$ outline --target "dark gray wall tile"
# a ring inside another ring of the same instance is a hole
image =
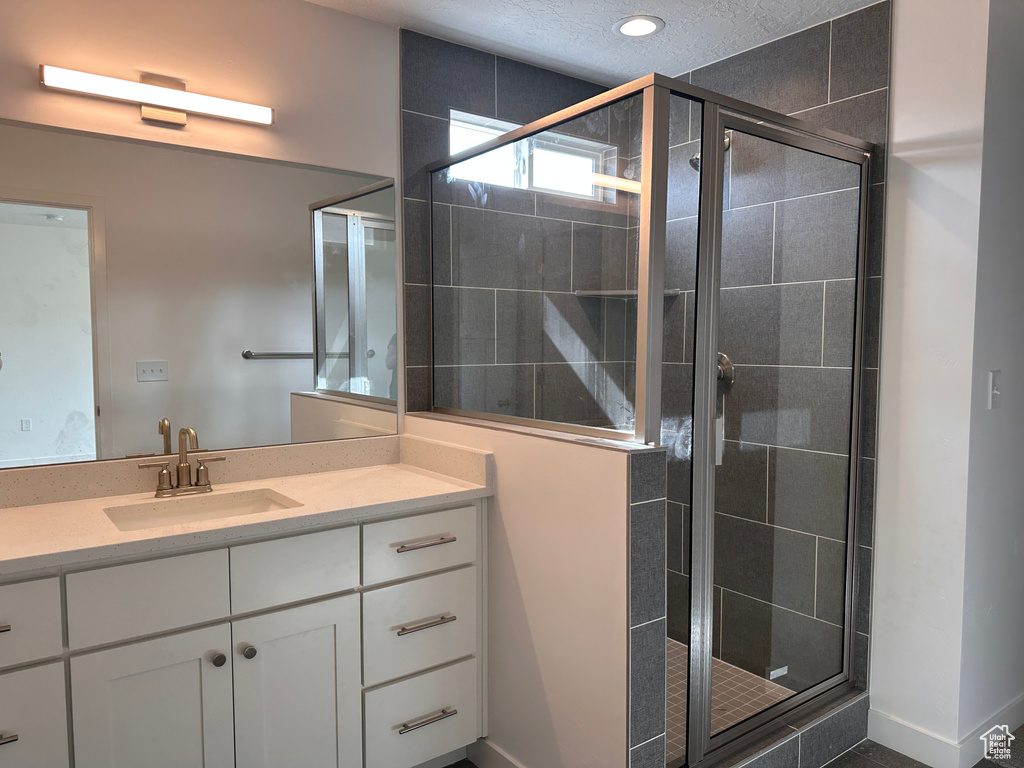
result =
[[[700,141],[692,141],[671,148],[669,152],[667,219],[672,220],[696,216],[699,208],[699,187],[700,173],[692,168],[689,162],[694,155],[700,153]]]
[[[859,187],[860,167],[846,162],[734,131],[731,148],[727,155],[731,169],[729,203],[732,208],[753,205],[826,192]],[[824,228],[824,221],[818,224]]]
[[[800,734],[801,747],[800,760],[800,768],[819,768],[854,746],[867,736],[867,727],[868,699],[864,698],[842,709]]]
[[[668,451],[667,480],[668,498],[679,503],[690,504],[692,422],[692,365],[682,364],[664,364],[662,370],[662,441]]]
[[[692,292],[696,286],[697,238],[698,220],[695,216],[671,221],[666,224],[666,249],[665,288]],[[723,230],[723,240],[725,235]]]
[[[636,626],[666,616],[666,501],[662,499],[630,505],[630,560],[629,564],[630,584],[630,626]]]
[[[885,207],[886,188],[884,184],[874,184],[870,185],[867,243],[867,275],[872,276],[882,276],[884,256]]]
[[[879,346],[881,327],[881,306],[882,298],[881,294],[882,284],[881,278],[868,278],[865,293],[864,324],[864,344],[862,366],[868,368],[877,368],[879,364]]]
[[[858,689],[867,690],[869,675],[869,662],[870,640],[869,636],[858,632],[853,635],[853,645],[851,671],[851,681]]]
[[[543,361],[544,334],[543,321],[544,294],[539,292],[501,290],[496,292],[496,317],[495,321],[496,343],[496,362],[501,364],[512,363],[534,363]]]
[[[405,349],[407,366],[429,366],[431,362],[431,328],[429,320],[431,316],[431,299],[429,286],[417,285],[407,285],[404,290],[405,318]]]
[[[632,414],[632,404],[625,401],[624,366],[620,363],[576,363],[572,364],[545,364],[537,366],[537,418],[545,420],[603,427],[623,425]]]
[[[498,290],[496,294],[497,363],[554,362],[596,362],[603,359],[606,337],[604,300],[567,294]]]
[[[786,114],[825,103],[828,99],[829,43],[829,24],[822,24],[739,54],[691,72],[691,81],[695,85]]]
[[[842,369],[780,368],[749,366],[738,370],[735,383],[726,403],[725,433],[727,439],[755,443],[838,453],[849,452],[850,438],[851,372]]]
[[[406,408],[408,412],[427,411],[431,409],[430,380],[430,367],[416,367],[406,366],[406,389],[407,395]]]
[[[743,768],[794,768],[799,765],[799,742],[797,737],[793,736],[775,746],[755,759],[746,764]]]
[[[531,216],[536,213],[536,192],[497,185],[449,178],[445,172],[441,171],[432,175],[432,201],[468,208],[515,213]]]
[[[715,552],[714,582],[725,589],[809,615],[814,616],[815,560],[815,537],[716,513],[714,537]]]
[[[570,287],[571,243],[571,223],[474,209],[456,207],[452,209],[453,280],[456,285],[511,289],[568,291]]]
[[[885,177],[888,98],[888,89],[885,89],[799,113],[797,117],[819,127],[833,130],[874,143],[876,147],[872,154],[870,178],[872,182],[883,182]]]
[[[470,411],[484,412],[528,418],[534,418],[534,366],[529,365],[483,366],[451,367],[434,367],[435,405]]]
[[[845,623],[846,573],[846,544],[819,537],[817,541],[818,548],[817,561],[817,577],[815,599],[815,617],[841,626]]]
[[[774,233],[774,205],[765,205],[732,210],[723,212],[721,284],[724,288],[770,284],[772,280],[772,268]]]
[[[627,317],[628,305],[626,300],[615,298],[608,298],[599,300],[603,308],[604,324],[604,359],[610,361],[631,361],[635,363],[635,341],[628,353],[625,335],[628,327],[633,326],[632,334],[635,340],[635,303],[631,305],[634,313],[633,317]]]
[[[818,283],[723,289],[720,293],[719,324],[719,348],[737,365],[820,365],[822,354],[823,285]]]
[[[678,573],[683,573],[684,521],[684,505],[669,501],[667,505],[667,517],[666,526],[667,534],[666,565],[669,570]]]
[[[715,469],[715,511],[763,523],[767,522],[767,504],[768,450],[765,446],[725,441],[722,464]]]
[[[873,549],[860,545],[857,550],[855,603],[854,610],[854,630],[866,634],[870,634],[871,612],[872,559]]]
[[[446,157],[449,151],[448,120],[402,111],[402,155],[403,197],[427,201],[430,189],[430,181],[426,169],[428,165]]]
[[[630,749],[629,768],[664,768],[665,764],[666,749],[665,736],[660,736],[646,743]]]
[[[859,218],[859,191],[851,190],[785,201],[778,204],[776,216],[776,248],[774,281],[778,283],[811,280],[824,280],[856,277]]]
[[[825,299],[824,346],[822,364],[829,367],[851,367],[853,363],[853,340],[855,321],[855,298],[856,280],[843,280],[825,282]]]
[[[615,205],[554,194],[537,193],[537,215],[557,219],[595,224],[607,226],[625,228],[628,223],[628,202],[631,194],[618,191]]]
[[[832,21],[831,85],[830,98],[834,101],[888,86],[889,76],[890,20],[891,8],[889,2],[882,2]]]
[[[497,57],[497,118],[523,124],[528,123],[592,97],[606,90],[603,86],[502,57]],[[605,122],[603,137],[608,138],[608,114],[604,114]]]
[[[431,283],[430,257],[433,256],[433,282],[437,285],[450,285],[451,279],[450,207],[442,204],[431,205],[424,201],[407,199],[403,201],[404,211],[404,258],[406,283],[427,284]],[[432,207],[433,217],[433,228],[429,227],[428,216]],[[433,237],[433,248],[431,248],[431,237]]]
[[[766,676],[766,671],[788,666],[789,672],[775,681],[794,690],[802,690],[840,672],[842,668],[842,631],[839,627],[741,595],[726,590],[723,595],[723,621],[722,660],[759,675]]]
[[[694,140],[699,140],[700,135],[690,136],[690,106],[693,102],[687,98],[673,93],[670,97],[669,140],[670,146],[675,146]]]
[[[666,494],[666,457],[664,449],[654,451],[638,451],[630,454],[630,503],[634,504],[660,498],[664,498]]]
[[[875,458],[875,449],[877,418],[877,392],[878,374],[877,370],[867,369],[862,372],[861,382],[862,392],[860,453],[863,458]]]
[[[721,659],[722,651],[722,642],[723,618],[722,607],[724,591],[721,587],[714,586],[713,591],[712,641],[712,657]]]
[[[630,747],[642,744],[665,732],[666,672],[665,646],[667,629],[665,619],[661,619],[630,630]]]
[[[490,290],[463,288],[451,288],[436,286],[433,291],[434,360],[436,365],[472,365],[493,364],[495,360],[495,292]]]
[[[450,108],[485,116],[494,116],[495,102],[495,59],[494,55],[403,29],[400,34],[401,62],[401,99],[403,109],[440,117],[448,118]]]
[[[770,451],[768,494],[769,522],[775,525],[842,541],[847,540],[849,461],[846,456],[772,447]]]
[[[864,546],[873,546],[875,479],[875,461],[871,459],[861,459],[859,481],[860,485],[859,496],[859,505],[857,523],[857,543]]]
[[[674,640],[688,645],[690,641],[690,593],[688,576],[671,571],[667,571],[667,636]]]
[[[687,353],[691,350],[693,345],[692,338],[694,331],[693,313],[696,305],[691,302],[692,293],[673,297],[667,296],[664,303],[663,328],[664,339],[663,346],[663,361],[670,363],[679,363],[692,361],[692,352],[688,358]]]
[[[608,227],[578,223],[572,223],[572,290],[626,290],[627,253],[626,244],[626,230],[615,227]]]

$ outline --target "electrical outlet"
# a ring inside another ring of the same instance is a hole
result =
[[[138,382],[168,381],[168,361],[139,361],[136,364]]]
[[[28,432],[32,431],[32,420],[28,418],[23,418],[20,422],[21,427],[21,431]]]
[[[769,672],[769,679],[774,680],[787,674],[788,674],[788,665],[776,669]]]

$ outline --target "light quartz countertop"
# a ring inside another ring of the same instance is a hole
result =
[[[183,499],[214,499],[217,495],[257,489],[269,489],[301,503],[300,507],[122,532],[105,513],[106,508],[159,501],[149,492],[0,509],[0,577],[118,558],[157,555],[177,549],[234,543],[238,540],[362,522],[427,507],[461,503],[491,495],[490,487],[433,472],[410,464],[398,463],[222,484],[209,494],[179,497]]]

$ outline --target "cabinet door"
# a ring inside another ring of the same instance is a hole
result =
[[[0,766],[15,766],[19,768],[66,768],[68,761],[67,729],[64,664],[58,662],[17,672],[0,675]]]
[[[247,768],[356,768],[362,766],[359,596],[352,595],[235,622],[233,628],[235,691],[235,728],[238,765]],[[251,659],[245,655],[246,649],[256,649]]]
[[[77,768],[234,768],[232,717],[232,672],[229,625],[225,624],[76,657],[71,662],[74,754]],[[219,653],[226,657],[219,668],[213,661]]]

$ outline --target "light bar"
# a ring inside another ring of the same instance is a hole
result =
[[[273,112],[271,108],[178,90],[46,65],[41,65],[41,83],[47,87],[106,98],[168,108],[185,112],[200,114],[265,125],[273,124]]]

